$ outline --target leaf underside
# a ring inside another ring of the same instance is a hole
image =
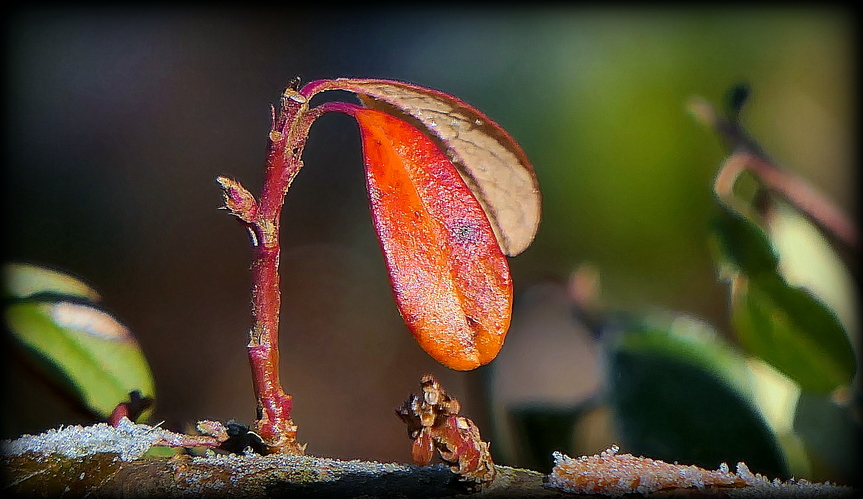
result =
[[[479,110],[449,94],[408,83],[388,80],[343,78],[336,80],[339,87],[356,93],[365,107],[380,110],[399,117],[426,132],[447,155],[484,210],[503,252],[511,257],[527,249],[535,236],[540,220],[541,200],[538,182],[532,165],[518,143],[499,125]]]

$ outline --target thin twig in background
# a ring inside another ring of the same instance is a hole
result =
[[[716,178],[715,191],[722,200],[732,202],[733,188],[740,174],[745,171],[752,173],[768,191],[777,194],[791,204],[815,224],[832,241],[851,251],[854,257],[859,256],[859,233],[855,224],[838,206],[802,178],[791,173],[774,163],[745,131],[736,120],[732,121],[716,112],[712,105],[699,97],[690,101],[689,110],[702,123],[713,128],[726,143],[731,153],[722,166]]]

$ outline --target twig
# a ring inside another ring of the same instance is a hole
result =
[[[779,195],[796,208],[815,224],[829,238],[840,243],[855,255],[859,254],[859,233],[856,226],[846,214],[828,198],[803,179],[776,165],[763,151],[760,147],[742,128],[737,120],[730,120],[718,114],[712,106],[702,99],[698,98],[690,102],[689,109],[700,122],[713,128],[726,143],[732,152],[723,164],[716,178],[714,187],[718,196],[725,201],[734,204],[733,188],[741,172],[748,171],[758,178],[762,185],[769,191]]]

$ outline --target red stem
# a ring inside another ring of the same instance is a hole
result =
[[[291,419],[292,397],[283,391],[279,377],[278,331],[281,302],[279,270],[280,245],[279,240],[280,217],[285,196],[294,178],[302,167],[302,156],[311,124],[325,112],[353,113],[358,106],[343,102],[327,102],[310,109],[307,101],[316,92],[335,88],[328,79],[310,83],[301,91],[289,89],[283,94],[278,115],[273,107],[265,177],[259,202],[237,182],[223,177],[219,179],[225,194],[227,209],[244,223],[250,232],[253,247],[252,276],[252,311],[253,321],[248,348],[258,412],[255,429],[271,452],[302,454],[305,447],[296,442],[296,428]]]
[[[314,120],[322,114],[322,110],[308,108],[307,99],[292,89],[287,89],[282,97],[279,113],[273,108],[265,177],[259,202],[237,182],[226,178],[219,179],[225,195],[227,209],[244,223],[250,232],[253,250],[252,273],[252,325],[248,347],[254,389],[258,407],[258,416],[255,429],[271,452],[302,454],[305,446],[296,442],[296,428],[291,419],[292,397],[283,391],[279,377],[278,331],[281,300],[280,295],[279,261],[280,253],[279,235],[280,217],[285,195],[293,180],[302,167],[302,154],[309,129]]]
[[[264,181],[255,220],[251,225],[253,247],[252,278],[252,307],[253,325],[248,346],[254,389],[258,405],[258,418],[254,427],[272,452],[302,454],[305,448],[296,441],[296,428],[291,419],[292,397],[283,391],[279,376],[278,330],[281,300],[280,296],[279,259],[280,255],[279,232],[281,212],[287,190],[302,166],[301,156],[311,121],[301,119],[308,109],[305,98],[296,98],[296,93],[288,89],[283,96],[278,117],[274,112],[273,126],[269,135],[270,142]]]

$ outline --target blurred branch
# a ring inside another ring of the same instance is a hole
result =
[[[714,185],[715,192],[721,199],[733,205],[737,203],[733,195],[733,188],[741,173],[748,171],[754,175],[768,191],[778,194],[807,217],[832,241],[851,251],[854,256],[859,255],[859,234],[855,224],[838,206],[802,178],[787,171],[774,163],[740,125],[736,115],[744,101],[741,97],[736,104],[737,109],[732,109],[733,119],[729,119],[717,113],[713,106],[701,98],[691,100],[688,109],[702,123],[714,129],[732,152],[722,164]]]

